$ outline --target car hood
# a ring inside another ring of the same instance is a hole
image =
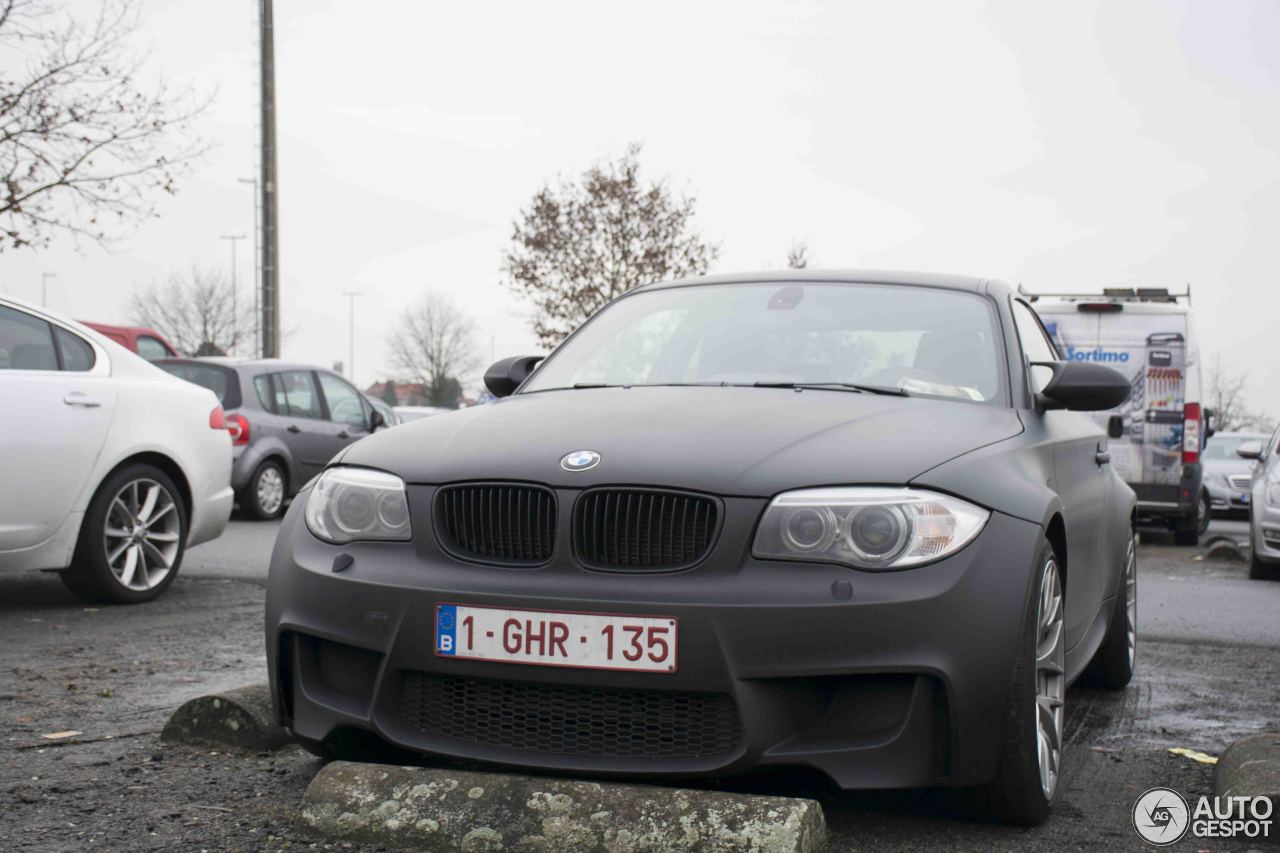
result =
[[[1207,474],[1226,476],[1243,474],[1248,475],[1252,474],[1255,465],[1254,461],[1241,458],[1235,459],[1226,459],[1204,460],[1204,467]]]
[[[1023,428],[1014,410],[998,406],[831,391],[718,387],[637,387],[550,391],[518,395],[493,403],[381,431],[351,446],[340,462],[392,471],[411,483],[435,484],[464,480],[530,480],[567,488],[614,484],[668,486],[725,495],[769,496],[790,488],[839,484],[904,484],[923,472],[970,450],[1017,435]],[[601,462],[590,470],[569,473],[559,467],[562,456],[581,449],[599,452]]]

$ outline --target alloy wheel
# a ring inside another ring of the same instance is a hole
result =
[[[262,470],[257,478],[256,493],[258,504],[263,513],[270,516],[275,515],[279,510],[283,502],[285,489],[283,476],[278,468],[269,465]]]
[[[167,577],[178,558],[181,541],[181,519],[174,497],[165,486],[148,477],[128,482],[118,491],[109,504],[104,527],[104,546],[108,567],[121,586],[134,591],[144,591],[154,588]]]
[[[1137,591],[1136,564],[1136,534],[1130,538],[1126,555],[1124,585],[1125,595],[1126,636],[1128,659],[1130,670],[1134,668],[1136,660]]]
[[[1064,721],[1065,659],[1063,597],[1061,581],[1056,559],[1051,556],[1047,559],[1042,576],[1037,609],[1035,703],[1037,754],[1042,790],[1046,799],[1052,799],[1059,779]]]

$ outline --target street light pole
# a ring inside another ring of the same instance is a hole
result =
[[[262,262],[260,213],[258,193],[259,182],[256,178],[239,178],[237,182],[252,185],[254,189],[253,201],[254,225],[254,286],[253,290],[254,340],[252,355],[255,359],[261,357],[261,319],[259,311],[259,297],[262,284]]]
[[[356,382],[354,368],[354,298],[363,294],[359,292],[345,291],[341,294],[348,297],[349,307],[349,343],[348,378],[354,383]]]
[[[235,354],[235,349],[238,342],[238,313],[236,267],[236,245],[237,241],[244,239],[246,235],[223,235],[221,239],[229,241],[231,248],[231,299],[232,307],[231,330],[231,355]]]
[[[47,281],[51,278],[57,277],[57,273],[45,272],[42,273],[41,286],[41,291],[42,307],[47,307]]]

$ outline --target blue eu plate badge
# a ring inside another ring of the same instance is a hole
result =
[[[457,622],[456,605],[439,605],[437,609],[436,640],[436,650],[439,655],[454,655],[456,648],[456,638],[455,634]]]

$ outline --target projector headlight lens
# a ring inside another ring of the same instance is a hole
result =
[[[359,468],[334,467],[326,470],[317,478],[308,495],[305,516],[307,528],[319,538],[337,545],[360,540],[410,541],[412,535],[404,482],[399,477],[385,472]]]
[[[753,556],[764,559],[800,560],[835,563],[862,569],[895,569],[920,565],[955,553],[974,538],[989,519],[990,512],[957,498],[923,490],[852,487],[793,491],[775,497],[763,515],[753,546]]]

